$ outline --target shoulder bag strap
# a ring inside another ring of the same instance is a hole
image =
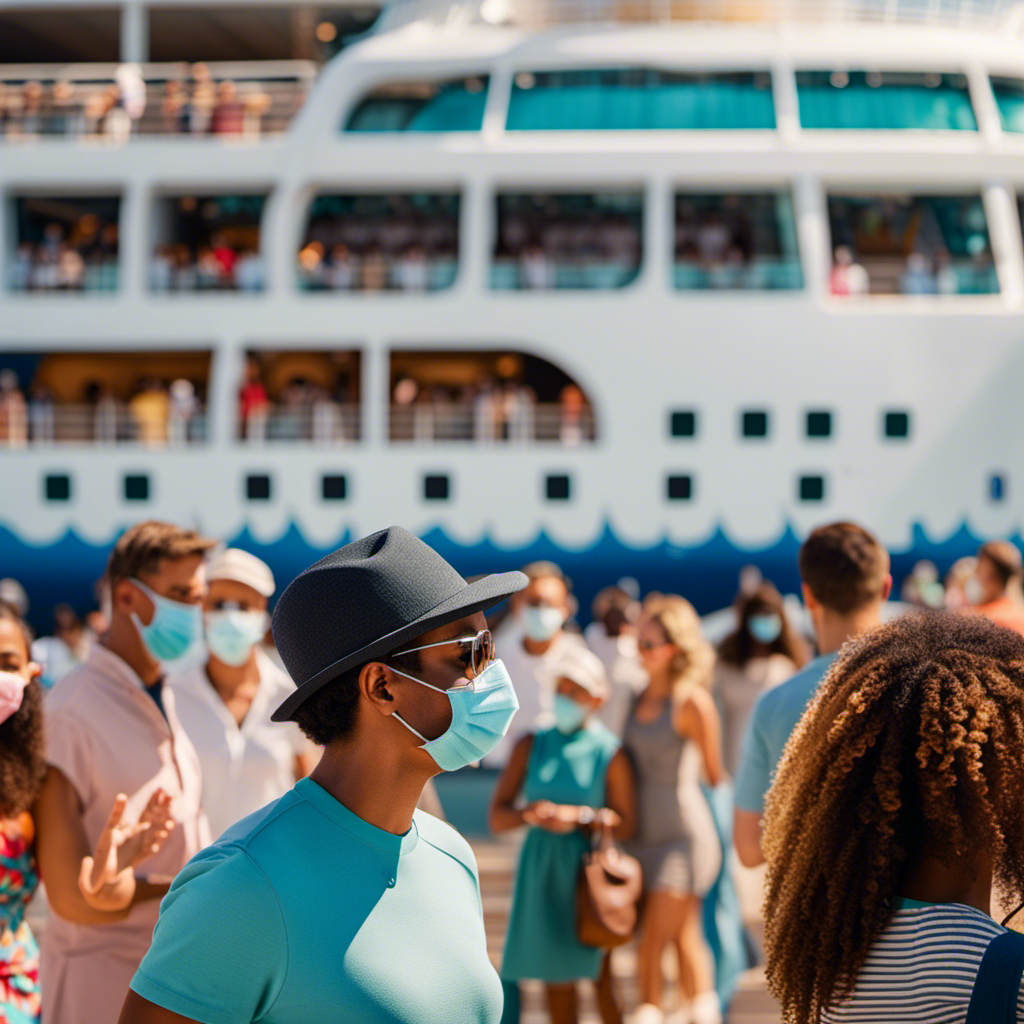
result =
[[[988,946],[982,960],[974,986],[965,1024],[1018,1024],[1017,1008],[1024,968],[1024,934],[1008,930],[994,938]]]

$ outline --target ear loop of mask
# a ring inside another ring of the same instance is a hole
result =
[[[442,689],[403,672],[392,666],[388,666],[392,672],[416,682],[423,686],[441,693],[447,694],[448,691]],[[425,744],[432,742],[407,722],[396,711],[392,714],[397,720]]]

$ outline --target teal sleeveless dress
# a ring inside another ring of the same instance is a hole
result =
[[[562,835],[531,826],[521,852],[501,971],[503,980],[537,979],[554,984],[585,978],[596,979],[600,973],[603,951],[581,944],[576,937],[576,886],[582,858],[589,846],[589,838],[582,830]],[[598,721],[592,721],[572,734],[564,734],[553,728],[535,734],[523,791],[527,802],[546,800],[560,804],[585,805],[597,809],[605,806],[605,783],[608,767],[621,742]]]

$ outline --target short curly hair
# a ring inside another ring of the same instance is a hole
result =
[[[25,689],[20,708],[0,725],[0,818],[13,818],[29,810],[38,794],[47,770],[43,728],[43,690],[38,680],[32,680]],[[12,622],[18,629],[25,641],[26,660],[30,659],[31,635],[16,609],[0,600],[0,620]]]
[[[870,948],[891,919],[903,869],[924,852],[950,865],[983,849],[991,853],[997,887],[1017,903],[1024,894],[1024,790],[1019,779],[1024,757],[1024,637],[979,617],[930,612],[907,615],[846,644],[787,744],[766,802],[764,846],[769,866],[765,906],[767,977],[788,1024],[819,1024],[825,1011],[851,996]]]

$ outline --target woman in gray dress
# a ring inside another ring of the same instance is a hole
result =
[[[722,1019],[720,1005],[715,993],[711,957],[702,933],[702,900],[712,886],[721,868],[721,847],[711,813],[700,787],[701,778],[716,786],[722,775],[719,717],[710,690],[715,653],[703,636],[697,615],[689,603],[679,596],[660,596],[645,604],[638,635],[639,654],[650,682],[634,703],[625,729],[624,744],[634,762],[638,788],[639,830],[630,850],[643,864],[645,892],[638,963],[641,1004],[632,1019],[633,1024],[658,1024],[664,1019],[662,957],[666,946],[674,946],[679,964],[681,1020],[689,1024],[714,1024]]]

